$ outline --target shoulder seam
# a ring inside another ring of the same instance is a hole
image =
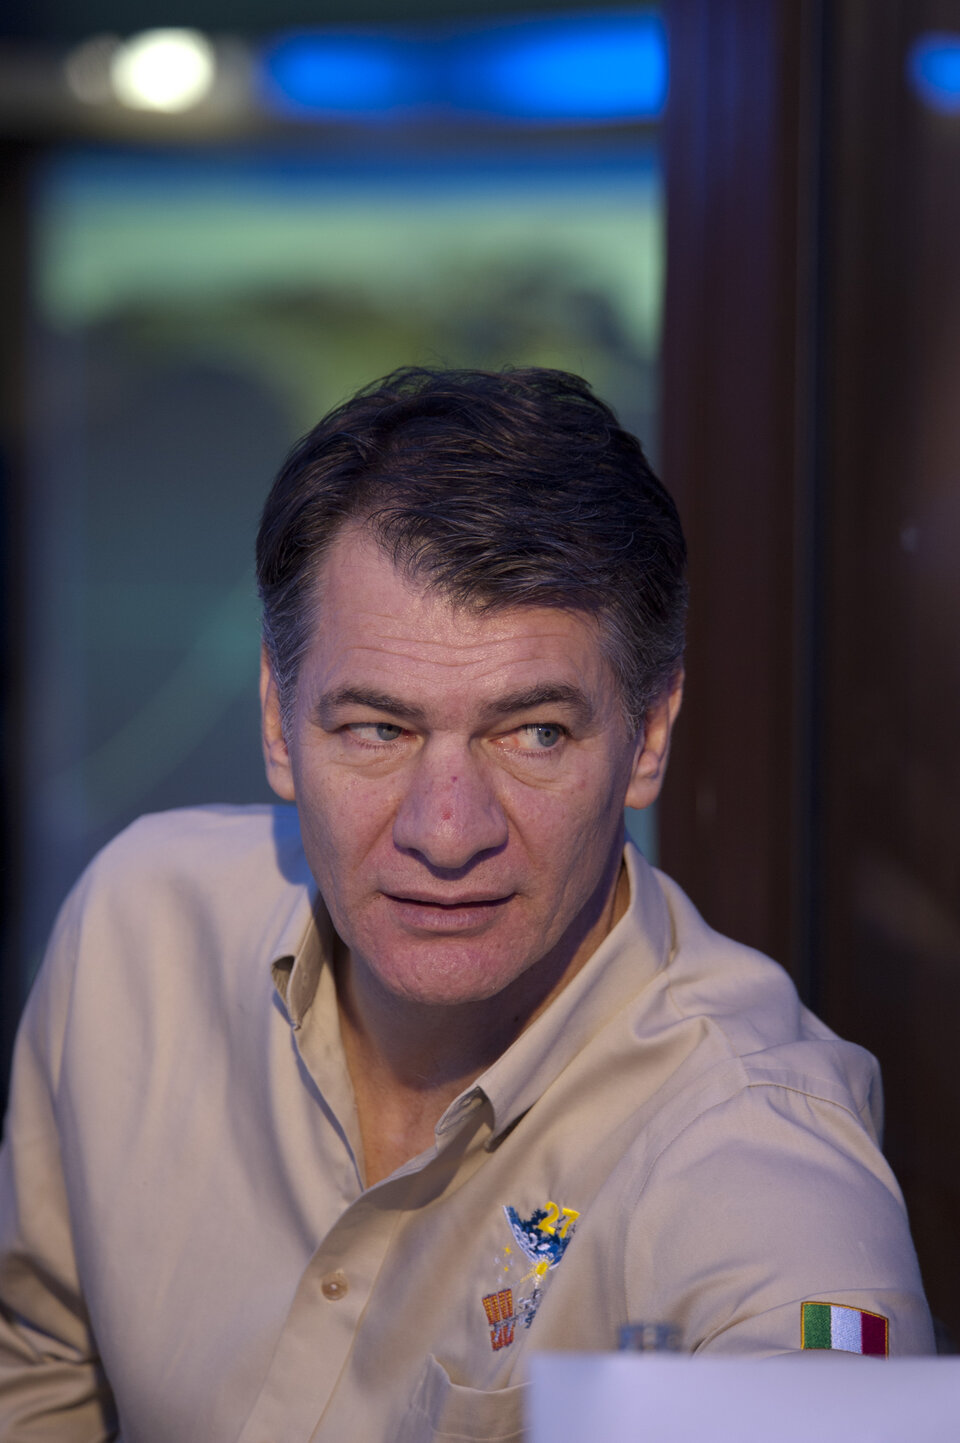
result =
[[[684,1124],[682,1128],[665,1141],[648,1163],[642,1181],[632,1190],[632,1199],[638,1199],[647,1186],[650,1176],[664,1154],[678,1142],[692,1127],[717,1108],[725,1105],[749,1090],[767,1087],[791,1093],[824,1103],[848,1114],[862,1126],[862,1121],[854,1106],[849,1106],[811,1090],[768,1079],[753,1081],[746,1079],[739,1086],[731,1088],[726,1095],[711,1102],[702,1108]],[[624,1218],[629,1220],[630,1208],[624,1210]],[[743,1067],[742,1059],[737,1056],[736,1061]]]
[[[746,1088],[755,1089],[767,1087],[794,1093],[827,1104],[847,1113],[854,1118],[862,1125],[862,1116],[855,1100],[852,1096],[849,1105],[840,1101],[836,1098],[827,1096],[823,1093],[807,1087],[796,1086],[789,1083],[770,1078],[750,1080],[746,1081]]]

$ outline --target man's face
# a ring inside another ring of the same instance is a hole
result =
[[[275,690],[268,668],[264,677],[264,729],[268,774],[278,794],[297,803],[306,855],[337,930],[354,959],[394,995],[425,1004],[454,1004],[492,998],[548,956],[568,972],[597,946],[596,926],[618,875],[624,801],[644,806],[655,797],[667,738],[653,764],[650,745],[627,732],[612,675],[590,618],[549,608],[521,607],[477,617],[407,580],[367,535],[350,529],[337,538],[323,565],[319,626],[299,673],[294,720],[286,738],[281,736]]]

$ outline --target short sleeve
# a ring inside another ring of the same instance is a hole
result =
[[[901,1194],[886,1162],[853,1110],[784,1085],[750,1085],[696,1117],[660,1153],[631,1209],[626,1234],[626,1284],[631,1317],[676,1323],[687,1351],[770,1355],[802,1349],[802,1305],[814,1302],[886,1319],[890,1354],[921,1354],[935,1352],[931,1325]]]

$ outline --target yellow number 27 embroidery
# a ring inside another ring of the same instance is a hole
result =
[[[580,1215],[578,1211],[570,1208],[558,1206],[554,1201],[548,1201],[545,1205],[545,1216],[539,1221],[538,1226],[542,1232],[564,1238],[572,1224],[576,1222]]]

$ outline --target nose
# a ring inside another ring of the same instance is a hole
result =
[[[480,855],[503,846],[508,838],[508,822],[482,761],[465,748],[428,743],[422,750],[410,774],[408,786],[396,814],[393,830],[394,843],[402,850],[416,852],[432,869],[460,871]]]

